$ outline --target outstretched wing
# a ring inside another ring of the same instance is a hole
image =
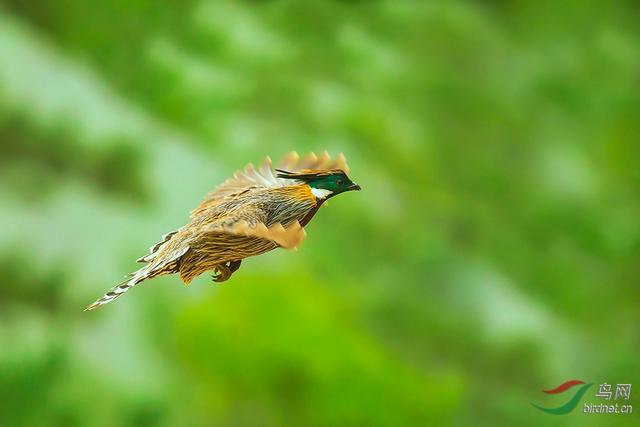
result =
[[[349,173],[349,168],[347,164],[345,156],[341,153],[333,160],[327,151],[325,151],[319,156],[314,153],[310,153],[302,158],[294,151],[286,155],[279,164],[277,168],[294,172],[302,170],[316,170],[339,169],[343,170],[345,173]],[[288,180],[278,178],[279,181],[285,185]]]
[[[244,220],[241,220],[234,223],[218,224],[209,226],[209,231],[218,232],[239,236],[255,237],[270,241],[285,249],[294,249],[300,245],[306,237],[306,232],[297,220],[285,228],[280,222],[269,227],[260,221],[256,223]]]
[[[267,156],[257,169],[253,164],[248,164],[244,169],[236,171],[234,175],[208,194],[200,205],[191,212],[191,219],[208,208],[217,204],[225,198],[235,196],[254,189],[281,187],[291,185],[295,183],[290,180],[278,178],[274,172],[271,159]],[[310,153],[302,158],[294,151],[286,155],[278,164],[277,168],[294,172],[301,170],[341,169],[347,173],[349,172],[345,156],[341,153],[333,160],[325,150],[319,157],[314,153]]]

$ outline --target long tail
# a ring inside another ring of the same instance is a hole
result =
[[[146,268],[142,268],[134,273],[125,281],[113,288],[102,297],[86,307],[84,311],[93,310],[114,300],[122,295],[127,291],[150,277]]]

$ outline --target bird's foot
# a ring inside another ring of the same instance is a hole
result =
[[[214,272],[212,276],[212,280],[217,283],[225,282],[226,281],[231,277],[232,273],[228,266],[224,264],[220,264],[215,267]]]
[[[226,282],[236,270],[240,267],[241,261],[239,260],[237,261],[230,261],[222,264],[218,264],[215,268],[212,276],[212,280],[217,283]]]

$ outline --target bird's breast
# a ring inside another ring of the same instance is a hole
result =
[[[303,225],[309,221],[319,206],[319,201],[312,193],[310,187],[306,184],[295,185],[279,188],[271,195],[267,210],[270,212],[270,223],[279,223],[288,224],[294,221],[298,221]]]

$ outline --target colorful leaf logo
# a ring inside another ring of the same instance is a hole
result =
[[[568,402],[558,407],[552,408],[545,408],[533,403],[530,403],[536,408],[547,413],[557,415],[563,415],[572,411],[577,405],[589,387],[593,385],[592,383],[586,384],[582,381],[578,380],[571,380],[563,383],[552,389],[542,391],[545,393],[550,394],[558,394],[566,391],[575,386],[582,385]]]

